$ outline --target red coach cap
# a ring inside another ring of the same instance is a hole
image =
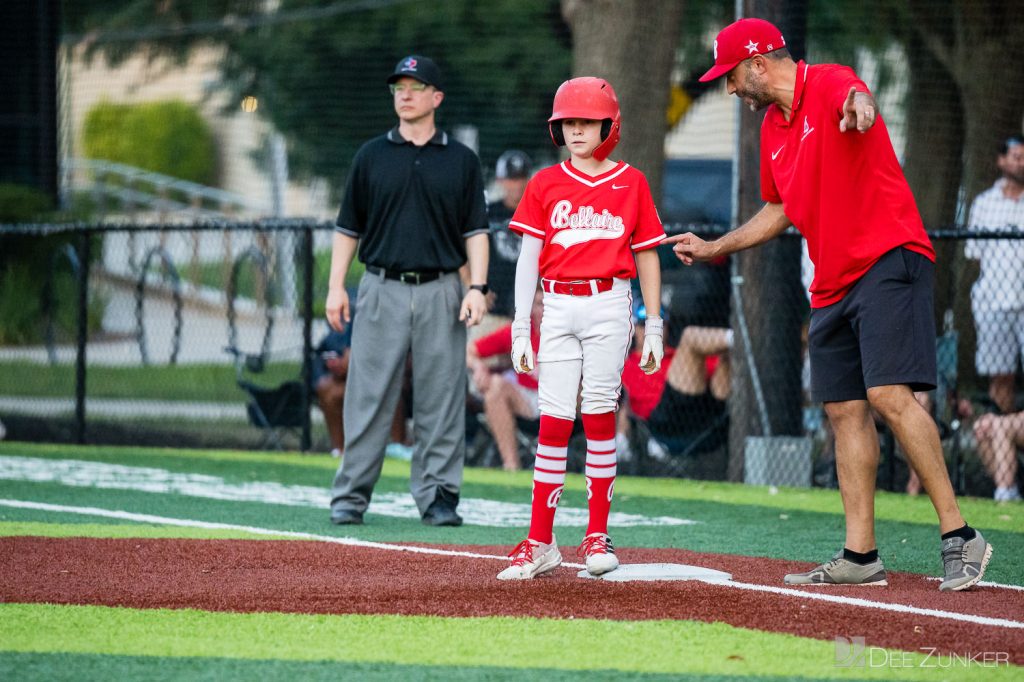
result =
[[[767,53],[785,47],[785,41],[779,29],[767,21],[755,18],[745,18],[731,24],[720,31],[714,42],[714,53],[715,65],[698,80],[702,82],[710,81],[726,74],[742,61],[754,55]]]

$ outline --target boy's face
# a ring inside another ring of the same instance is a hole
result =
[[[598,120],[580,119],[564,119],[561,123],[566,146],[572,156],[580,158],[590,158],[595,150],[601,143],[601,132],[602,122]]]

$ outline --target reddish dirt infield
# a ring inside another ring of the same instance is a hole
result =
[[[150,608],[188,608],[241,612],[432,615],[458,617],[499,615],[555,618],[646,619],[686,619],[820,638],[864,636],[869,645],[910,650],[933,648],[945,653],[1008,652],[1011,662],[1024,665],[1024,629],[954,621],[943,618],[832,603],[695,582],[610,583],[576,578],[576,569],[561,568],[552,576],[522,583],[502,583],[493,578],[504,564],[496,560],[429,555],[301,541],[179,540],[0,537],[0,602],[80,604]],[[952,612],[1020,621],[1024,608],[1023,591],[986,587],[959,593],[939,593],[936,582],[913,574],[889,574],[890,587],[800,588],[808,591]],[[620,551],[622,562],[643,563],[665,562],[694,564],[731,572],[735,581],[781,587],[782,574],[809,566],[804,563],[676,550],[628,549]],[[505,547],[446,547],[484,554],[503,555]]]

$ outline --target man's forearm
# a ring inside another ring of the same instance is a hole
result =
[[[355,254],[359,241],[336,230],[333,236],[331,266],[329,278],[329,288],[344,287],[344,280]]]
[[[486,283],[489,261],[489,236],[485,233],[481,233],[473,236],[466,239],[466,248],[469,271],[470,284],[481,284]]]
[[[713,242],[716,252],[715,256],[724,256],[765,243],[780,234],[792,224],[784,214],[782,204],[768,203],[746,223]]]

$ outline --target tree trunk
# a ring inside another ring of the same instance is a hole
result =
[[[926,228],[931,230],[950,227],[955,222],[959,189],[963,171],[962,151],[964,143],[964,113],[959,88],[949,70],[926,49],[919,35],[911,34],[905,44],[910,78],[907,100],[907,119],[914,123],[908,127],[904,171]],[[936,322],[940,324],[943,311],[954,307],[957,290],[957,275],[963,265],[960,244],[952,240],[936,241],[937,261],[935,298]]]
[[[764,395],[771,435],[797,435],[802,433],[802,411],[803,399],[801,381],[802,355],[800,330],[803,316],[803,295],[800,283],[800,239],[784,236],[760,247],[735,255],[735,272],[743,279],[738,298],[733,299],[733,329],[738,330],[737,311],[742,307],[750,333],[751,348],[745,348],[741,334],[736,333],[732,358],[734,370],[730,401],[730,420],[728,480],[743,481],[745,441],[749,435],[765,435],[753,387],[751,361],[755,362]],[[765,112],[752,112],[744,107],[740,117],[740,147],[738,159],[737,220],[741,225],[764,205],[760,195],[760,128]],[[806,4],[801,0],[745,0],[745,15],[765,18],[780,27],[789,44],[803,46],[806,20]]]
[[[948,147],[948,155],[963,157],[963,173],[957,189],[961,188],[967,205],[999,176],[995,161],[999,143],[1011,134],[1021,134],[1024,108],[1024,70],[1008,66],[1007,57],[1024,53],[1024,11],[998,0],[959,0],[955,3],[935,3],[924,0],[912,0],[911,9],[915,27],[935,60],[942,63],[952,76],[959,91],[941,90],[934,94],[934,121],[940,121],[949,116],[950,102],[957,100],[963,103],[964,124],[962,154],[953,146]],[[963,381],[970,381],[976,375],[972,354],[975,332],[971,316],[969,294],[971,285],[978,273],[977,264],[963,259],[961,242],[944,250],[953,252],[953,271],[948,282],[952,293],[948,302],[954,311],[955,325],[960,334],[959,372]],[[941,168],[943,163],[933,158],[934,168]]]
[[[646,174],[656,203],[660,201],[664,159],[665,136],[668,130],[667,114],[671,77],[679,36],[684,3],[678,0],[562,0],[562,14],[573,33],[573,75],[578,76],[597,76],[607,79],[616,91],[622,113],[622,139],[611,158],[622,158]]]

